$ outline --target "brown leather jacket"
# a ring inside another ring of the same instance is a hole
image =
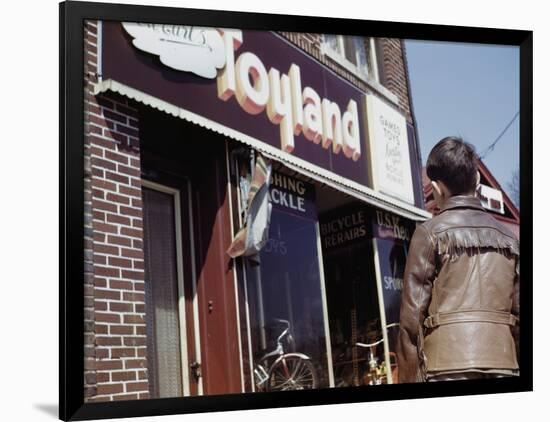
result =
[[[495,369],[518,370],[517,348],[519,337],[519,243],[511,232],[483,209],[478,198],[470,196],[455,196],[448,199],[437,216],[417,227],[411,241],[405,271],[400,313],[400,329],[397,350],[399,382],[425,382],[428,372],[438,372]]]

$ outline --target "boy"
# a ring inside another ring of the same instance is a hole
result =
[[[397,351],[399,382],[412,382],[483,378],[519,375],[517,351],[519,332],[519,243],[511,232],[485,211],[475,193],[480,177],[476,164],[478,159],[473,146],[456,137],[447,137],[438,142],[430,153],[427,162],[427,174],[431,181],[435,199],[441,211],[437,216],[417,227],[411,241],[405,271],[400,314],[400,329]]]

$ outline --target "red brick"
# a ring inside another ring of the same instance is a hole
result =
[[[111,356],[115,358],[118,357],[135,357],[136,353],[134,348],[113,348],[111,351]]]
[[[96,189],[92,189],[92,194],[94,198],[100,199],[104,199],[104,192],[101,190]]]
[[[125,268],[132,268],[132,261],[127,259],[115,257],[108,257],[108,262],[110,266],[122,267]]]
[[[139,335],[147,335],[147,330],[146,326],[136,326],[136,334]]]
[[[141,191],[142,190],[134,188],[120,185],[122,186],[119,187],[119,193],[130,196],[138,198],[141,198]]]
[[[109,283],[109,287],[113,289],[128,290],[132,290],[132,282],[128,281],[120,280],[110,280]]]
[[[105,383],[110,381],[110,372],[100,372],[96,374],[97,382],[101,383]]]
[[[137,291],[145,291],[145,283],[143,282],[136,282],[138,281],[134,282],[134,290]]]
[[[114,382],[121,381],[134,381],[138,378],[136,372],[132,371],[125,371],[123,372],[113,372],[111,375],[112,379]]]
[[[96,336],[96,342],[98,345],[105,346],[118,346],[122,345],[121,339],[120,337],[106,336]]]
[[[121,271],[117,268],[105,267],[99,266],[95,266],[95,274],[99,276],[112,277],[119,277]]]
[[[94,229],[100,232],[109,233],[118,233],[118,227],[115,225],[104,223],[99,222],[95,222],[94,225]]]
[[[97,359],[108,359],[109,357],[109,349],[107,348],[96,348],[96,355]]]
[[[147,367],[147,360],[145,359],[131,359],[127,360],[124,360],[124,365],[125,369],[146,369]]]
[[[104,118],[96,116],[92,114],[88,114],[88,121],[96,124],[99,126],[106,126],[106,123]]]
[[[93,208],[102,210],[116,213],[117,211],[117,206],[118,205],[107,202],[96,199],[94,199],[92,205]]]
[[[107,200],[121,204],[129,205],[130,203],[130,198],[125,196],[123,196],[113,193],[108,193],[106,199],[107,197]]]
[[[122,276],[122,278],[128,279],[139,280],[143,280],[144,278],[144,273],[142,272],[130,270],[123,270],[125,269],[121,270]]]
[[[121,248],[120,255],[127,258],[143,259],[144,256],[142,251],[133,249]]]
[[[108,307],[107,302],[103,301],[95,300],[94,303],[94,307],[96,311],[107,311],[108,309]]]
[[[135,307],[135,312],[138,313],[145,313],[145,304],[141,304],[137,303],[133,306]]]
[[[98,370],[116,370],[123,369],[123,362],[119,359],[115,360],[97,360],[96,365]]]
[[[118,255],[120,250],[119,248],[114,246],[102,244],[98,244],[94,246],[94,252],[105,254],[114,255]]]
[[[99,395],[103,395],[114,394],[123,392],[123,384],[119,383],[120,384],[99,384],[97,387],[97,394]]]
[[[146,338],[144,337],[124,337],[123,341],[125,346],[136,346],[134,347],[141,346],[145,346],[146,344]]]
[[[103,322],[116,323],[120,323],[120,315],[112,313],[99,312],[95,312],[95,315],[96,321]]]
[[[139,133],[138,130],[135,129],[127,126],[122,125],[117,123],[116,127],[116,131],[120,133],[126,134],[133,137],[137,138],[139,137]]]
[[[104,150],[94,145],[92,145],[89,150],[90,156],[94,157],[94,159],[98,157],[101,158],[103,158]]]
[[[132,218],[132,226],[140,228],[143,228],[143,224],[141,219],[134,218],[133,220]]]
[[[114,131],[114,127],[110,127],[109,131],[108,132],[108,136],[112,137],[118,144],[123,145],[129,145],[129,138],[127,135],[115,132]]]
[[[116,184],[109,181],[96,179],[92,179],[92,187],[104,190],[108,190],[111,191],[116,192],[117,188]]]
[[[139,169],[134,168],[126,166],[119,164],[118,167],[118,171],[125,174],[135,177],[140,177],[141,173]]]
[[[96,289],[95,294],[95,299],[99,299],[120,300],[120,293],[119,291],[115,291],[105,290]]]
[[[110,334],[118,334],[122,335],[133,334],[134,329],[133,326],[123,325],[110,325]]]
[[[144,270],[144,261],[142,260],[134,260],[133,263],[133,268],[136,269],[140,270]]]
[[[129,303],[119,302],[110,302],[109,305],[109,310],[115,312],[132,312],[133,310],[133,305]]]
[[[127,383],[126,386],[126,390],[129,391],[147,391],[148,389],[148,382],[143,382],[139,381],[141,382],[129,383]]]
[[[133,228],[122,227],[121,229],[121,233],[120,234],[131,237],[140,238],[142,238],[143,235],[142,230]]]
[[[118,173],[113,172],[109,171],[105,171],[105,178],[110,180],[128,185],[129,183],[129,178],[126,176],[121,175]]]
[[[95,144],[104,148],[113,148],[115,144],[115,141],[110,139],[100,138],[96,136],[90,135],[91,140],[93,137],[92,143]],[[92,127],[96,127],[97,129],[97,126],[90,126]],[[102,133],[101,131],[100,134]]]
[[[113,235],[109,235],[107,238],[107,243],[116,244],[118,245],[130,247],[132,243],[131,239]]]
[[[123,322],[126,324],[145,324],[145,321],[143,317],[139,315],[123,315]]]
[[[107,265],[107,259],[106,257],[102,255],[94,254],[94,264],[97,265]]]
[[[124,215],[136,217],[140,217],[140,219],[142,215],[141,210],[124,206],[121,205],[120,208],[120,213]]]
[[[96,334],[108,334],[109,326],[107,325],[95,323],[95,330]]]
[[[108,222],[130,226],[132,221],[130,218],[116,214],[108,214],[107,213],[106,218]]]
[[[117,166],[115,163],[99,158],[93,156],[92,159],[92,166],[94,167],[98,167],[104,169],[115,171],[117,170]]]
[[[105,118],[118,122],[120,122],[126,124],[127,120],[126,116],[123,115],[107,109],[104,109],[103,112]]]
[[[93,211],[92,209],[92,217],[95,221],[96,220],[104,222],[106,217],[106,216],[105,212],[99,211],[94,209]]]
[[[113,161],[115,161],[122,164],[123,164],[127,165],[129,160],[127,156],[108,150],[105,150],[104,154],[104,158]]]
[[[107,286],[107,279],[102,277],[94,277],[94,286],[98,288],[106,288]]]

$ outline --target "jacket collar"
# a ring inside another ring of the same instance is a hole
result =
[[[450,197],[446,200],[442,207],[440,213],[449,209],[462,208],[472,208],[476,209],[485,210],[484,209],[479,198],[473,196],[465,195],[458,195]]]

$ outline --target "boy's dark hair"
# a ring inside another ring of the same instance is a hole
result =
[[[477,162],[478,158],[474,146],[457,137],[446,137],[439,141],[432,149],[428,157],[426,168],[427,175],[431,181],[442,181],[449,189],[453,195],[467,194],[475,191],[476,186]]]

